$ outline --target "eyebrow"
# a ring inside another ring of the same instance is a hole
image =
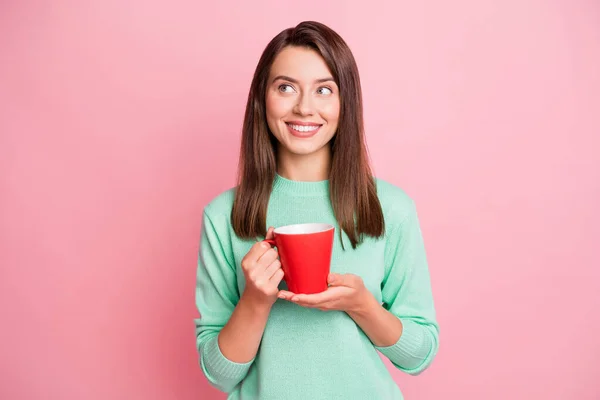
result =
[[[278,80],[285,80],[296,84],[300,83],[296,79],[283,75],[279,75],[274,78],[272,82],[274,82]],[[314,83],[321,83],[328,82],[330,81],[335,83],[335,80],[331,77],[327,77],[325,78],[321,78],[314,81]]]

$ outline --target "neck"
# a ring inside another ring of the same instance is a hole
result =
[[[313,182],[326,180],[329,179],[329,174],[331,167],[331,152],[330,145],[327,145],[315,152],[307,155],[300,155],[291,153],[283,150],[278,151],[277,162],[277,173],[284,178],[295,181]]]

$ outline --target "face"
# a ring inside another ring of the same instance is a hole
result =
[[[340,106],[339,91],[330,71],[322,57],[315,50],[299,47],[285,47],[275,59],[271,69],[266,92],[266,115],[269,128],[280,144],[279,152],[294,155],[306,155],[329,151],[329,143],[336,131],[338,124]]]

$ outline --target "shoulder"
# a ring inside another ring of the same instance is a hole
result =
[[[236,188],[234,187],[220,193],[210,200],[210,201],[204,208],[204,216],[210,219],[213,223],[222,222],[229,223],[229,221],[235,197],[235,192]]]
[[[400,187],[380,178],[375,178],[378,197],[382,208],[386,224],[397,225],[401,224],[406,218],[415,212],[415,202],[405,190]]]

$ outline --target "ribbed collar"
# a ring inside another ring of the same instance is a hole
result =
[[[273,192],[288,194],[296,196],[329,196],[329,181],[327,180],[306,182],[308,181],[296,181],[287,179],[277,174],[276,174],[273,186]]]

